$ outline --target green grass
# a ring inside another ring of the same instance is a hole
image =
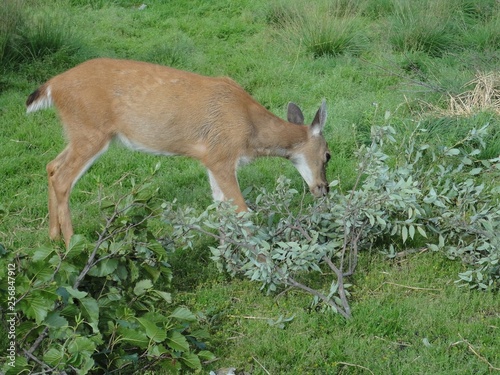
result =
[[[324,1],[312,6],[306,1],[233,1],[149,2],[145,10],[138,10],[139,3],[128,1],[57,1],[57,17],[48,13],[55,6],[50,1],[24,2],[24,27],[19,34],[0,28],[1,56],[11,56],[1,60],[0,95],[0,243],[9,251],[22,251],[45,245],[63,247],[48,240],[47,196],[45,165],[65,147],[61,129],[53,110],[26,116],[24,103],[28,95],[45,80],[91,57],[102,56],[147,60],[209,75],[230,75],[271,111],[283,117],[289,100],[301,105],[309,123],[323,97],[327,99],[329,116],[326,133],[333,154],[327,173],[330,180],[339,179],[344,190],[352,186],[355,178],[354,150],[367,140],[371,125],[383,125],[386,111],[390,111],[392,124],[404,136],[409,136],[419,122],[430,130],[426,137],[433,146],[454,144],[468,129],[490,123],[492,133],[484,157],[500,155],[500,124],[498,114],[481,113],[469,118],[445,117],[423,110],[422,102],[443,107],[447,102],[436,87],[455,93],[479,71],[498,69],[498,2],[461,0],[451,5],[451,0],[415,2],[396,0],[335,1],[329,11],[321,11]],[[375,250],[363,253],[358,272],[352,279],[353,319],[347,322],[335,315],[309,310],[310,297],[294,290],[269,296],[259,290],[260,285],[219,273],[209,258],[208,242],[201,241],[195,250],[175,253],[171,259],[174,275],[174,302],[203,312],[212,335],[207,347],[220,359],[206,368],[234,367],[255,374],[394,374],[490,374],[487,362],[500,368],[499,346],[500,309],[497,293],[476,293],[458,287],[453,283],[463,266],[438,254],[424,253],[391,262]],[[162,165],[154,180],[163,198],[194,206],[200,213],[212,200],[206,173],[198,162],[184,158],[165,158],[131,152],[114,144],[76,185],[71,202],[75,231],[93,240],[104,220],[98,202],[129,190],[132,178],[141,182],[160,160]],[[272,189],[279,173],[291,177],[295,188],[302,190],[304,183],[289,162],[279,159],[263,159],[243,168],[239,174],[241,188],[254,187],[248,198],[252,203],[260,186]],[[269,325],[267,318],[276,321],[281,316],[294,318],[283,329]],[[0,4],[2,11],[19,2],[10,1]],[[431,17],[426,16],[431,2],[436,8]],[[321,284],[321,275],[308,275]]]
[[[488,369],[471,350],[468,345],[495,364],[499,359],[495,338],[499,322],[497,296],[493,293],[478,294],[457,288],[450,279],[450,272],[457,272],[461,266],[435,254],[423,253],[398,262],[389,262],[374,254],[363,254],[358,276],[354,278],[353,292],[357,299],[353,307],[353,319],[346,322],[340,316],[320,314],[307,308],[310,297],[294,290],[272,297],[266,296],[247,280],[226,280],[212,270],[206,258],[196,253],[197,261],[183,253],[172,263],[175,270],[177,264],[185,264],[185,257],[197,263],[191,279],[186,269],[175,271],[191,281],[189,290],[179,295],[183,303],[207,312],[206,318],[213,334],[211,345],[217,348],[221,359],[217,367],[235,367],[259,374],[265,374],[258,361],[272,374],[330,374],[334,373],[365,374],[369,370],[376,374],[451,374],[488,373]],[[281,316],[294,319],[282,329],[271,325],[268,320],[275,321]],[[199,269],[209,269],[200,276]]]
[[[280,26],[282,37],[298,50],[302,45],[306,52],[316,58],[325,56],[354,55],[359,55],[368,48],[368,39],[366,35],[365,25],[359,13],[357,2],[351,1],[320,1],[308,4],[299,2],[283,3],[280,7],[271,8],[268,18],[273,23]]]

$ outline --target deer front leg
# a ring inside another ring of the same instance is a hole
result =
[[[248,208],[241,193],[237,179],[235,167],[228,170],[223,167],[212,166],[211,168],[208,168],[208,173],[213,197],[215,201],[227,201],[231,200],[237,207],[237,212],[248,211]]]

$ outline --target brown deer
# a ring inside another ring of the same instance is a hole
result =
[[[53,240],[62,234],[67,246],[73,233],[69,204],[70,192],[77,181],[104,151],[115,137],[131,149],[166,155],[183,155],[198,159],[207,169],[214,200],[232,200],[239,212],[248,210],[238,185],[236,170],[239,165],[261,156],[280,156],[290,160],[305,180],[314,196],[323,196],[329,191],[324,169],[331,155],[322,133],[327,115],[324,101],[316,114],[311,126],[303,126],[304,118],[300,109],[293,103],[288,104],[288,122],[274,115],[257,102],[235,82],[228,78],[214,78],[143,62],[100,58],[87,61],[49,80],[27,98],[27,113],[53,106],[57,108],[69,145],[47,165],[49,205],[49,234]]]

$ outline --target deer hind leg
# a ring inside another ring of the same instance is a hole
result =
[[[72,188],[78,180],[102,153],[106,151],[110,140],[107,140],[100,143],[82,142],[77,145],[84,144],[84,147],[75,147],[75,143],[71,143],[53,160],[47,165],[49,206],[49,235],[51,239],[56,239],[62,234],[66,244],[68,247],[73,231],[69,203],[69,198]]]
[[[226,170],[220,167],[209,167],[208,169],[209,179],[212,190],[213,197],[215,201],[232,200],[237,207],[237,212],[248,211],[248,208],[241,193],[237,179],[235,169]]]

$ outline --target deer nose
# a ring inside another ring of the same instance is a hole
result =
[[[327,195],[329,191],[329,188],[328,184],[324,183],[322,183],[310,188],[312,195],[318,198]]]

